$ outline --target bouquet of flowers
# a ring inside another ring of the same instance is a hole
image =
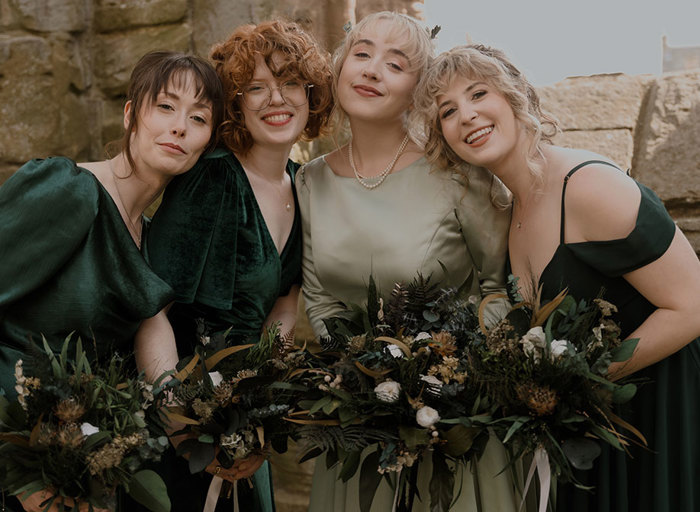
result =
[[[453,500],[454,474],[451,467],[481,453],[488,439],[488,433],[484,427],[490,420],[491,404],[481,396],[467,369],[469,347],[479,338],[476,301],[462,298],[456,289],[441,289],[420,274],[412,283],[396,285],[386,303],[378,297],[374,281],[370,277],[367,308],[355,307],[345,315],[325,321],[330,337],[321,340],[322,351],[308,357],[305,368],[294,372],[294,380],[309,388],[299,406],[301,410],[290,413],[289,421],[299,425],[294,434],[305,453],[304,460],[326,452],[327,465],[342,463],[340,478],[346,481],[360,469],[360,510],[369,510],[381,478],[391,473],[397,474],[395,505],[397,510],[410,510],[415,496],[418,465],[431,448],[433,471],[430,487],[431,510],[447,510]]]
[[[639,340],[633,339],[621,340],[619,326],[610,318],[616,310],[615,306],[601,299],[590,302],[575,299],[564,290],[550,302],[541,306],[539,296],[530,303],[522,301],[496,326],[485,334],[484,342],[474,347],[470,366],[473,375],[482,385],[490,399],[500,410],[493,423],[500,431],[503,442],[512,449],[516,458],[525,453],[533,454],[541,479],[548,480],[546,473],[551,470],[562,481],[575,481],[571,468],[589,469],[600,452],[599,440],[621,450],[631,441],[616,428],[623,427],[645,442],[641,434],[614,413],[614,406],[629,401],[636,392],[634,383],[611,382],[608,368],[612,362],[622,362],[630,358]]]
[[[178,445],[178,455],[189,454],[189,466],[192,473],[203,471],[215,458],[222,467],[229,468],[237,461],[255,453],[261,454],[270,445],[280,452],[286,451],[289,424],[283,420],[290,407],[290,395],[296,387],[287,381],[287,376],[303,356],[303,352],[281,338],[278,326],[274,325],[265,330],[256,344],[228,346],[227,332],[200,337],[202,343],[197,347],[193,356],[181,362],[182,368],[168,385],[173,395],[172,401],[178,405],[169,409],[167,417],[185,426],[177,434],[188,434],[187,438]]]
[[[0,395],[0,487],[11,494],[31,494],[44,490],[50,494],[45,505],[81,503],[89,508],[114,508],[116,489],[123,488],[135,499],[154,512],[167,512],[171,508],[164,483],[155,472],[142,468],[144,463],[158,459],[169,443],[167,438],[153,433],[147,427],[146,419],[156,412],[152,386],[130,372],[126,360],[115,354],[105,365],[90,364],[79,338],[75,344],[75,357],[71,359],[68,354],[71,343],[68,337],[58,358],[44,339],[44,351],[36,346],[25,362],[18,360],[15,369],[17,399],[12,401]]]

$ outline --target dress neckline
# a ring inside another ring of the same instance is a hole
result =
[[[420,157],[406,166],[400,169],[393,171],[386,176],[385,181],[389,179],[393,176],[400,175],[406,171],[423,163],[426,159],[425,155],[421,155]],[[344,176],[337,174],[329,164],[326,158],[327,154],[320,157],[322,159],[325,166],[327,168],[331,175],[341,180],[349,180],[356,183],[361,186],[360,184],[354,176]]]
[[[294,185],[294,177],[290,170],[290,164],[291,160],[288,159],[285,171],[290,177],[294,203],[294,219],[285,240],[283,247],[279,250],[274,242],[265,218],[263,214],[254,191],[246,173],[242,165],[234,153],[230,152],[238,166],[240,174],[243,176],[245,184],[252,195],[257,213],[262,220],[266,235],[268,240],[273,246],[281,263],[289,247],[299,220],[299,209],[295,186]]]

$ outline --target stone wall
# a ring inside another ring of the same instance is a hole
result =
[[[0,183],[28,159],[53,155],[66,155],[79,161],[104,158],[104,144],[121,135],[124,94],[131,69],[141,55],[155,49],[190,51],[206,57],[212,44],[226,38],[237,25],[281,16],[297,21],[316,34],[322,44],[331,49],[343,36],[343,24],[361,17],[368,12],[385,8],[418,15],[414,2],[407,0],[328,0],[324,2],[310,2],[303,0],[0,0],[0,118],[4,126],[0,136]]]

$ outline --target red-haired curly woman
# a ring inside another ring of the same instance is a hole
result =
[[[264,326],[280,322],[282,335],[293,338],[301,273],[301,223],[293,182],[297,165],[288,158],[296,140],[315,138],[327,125],[332,105],[331,76],[328,58],[312,38],[294,22],[273,21],[237,28],[226,41],[213,47],[211,57],[224,87],[225,119],[218,131],[220,148],[201,160],[185,179],[175,179],[167,189],[149,233],[149,255],[154,269],[175,291],[177,297],[166,318],[164,314],[145,325],[141,335],[147,341],[138,355],[150,377],[175,366],[177,358],[191,354],[200,336],[208,336],[227,331],[227,343],[236,344],[257,341]],[[228,469],[212,464],[206,470],[235,483],[253,474],[254,491],[245,483],[238,489],[241,510],[273,511],[269,469],[261,457],[250,457]],[[190,475],[184,463],[169,485],[174,511],[201,510],[210,477],[203,473]],[[221,508],[226,500],[218,500]]]

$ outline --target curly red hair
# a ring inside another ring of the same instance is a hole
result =
[[[298,78],[313,86],[309,91],[309,119],[301,137],[305,139],[313,139],[326,130],[333,105],[332,88],[332,76],[327,52],[323,51],[311,35],[307,33],[296,23],[279,20],[262,22],[258,25],[250,24],[238,27],[227,40],[214,46],[210,56],[224,89],[225,119],[219,128],[218,137],[231,151],[245,154],[253,145],[254,141],[244,122],[244,117],[240,107],[240,97],[237,93],[252,80],[255,69],[255,56],[260,54],[275,76],[282,78]],[[275,53],[283,57],[272,62],[272,57]]]

